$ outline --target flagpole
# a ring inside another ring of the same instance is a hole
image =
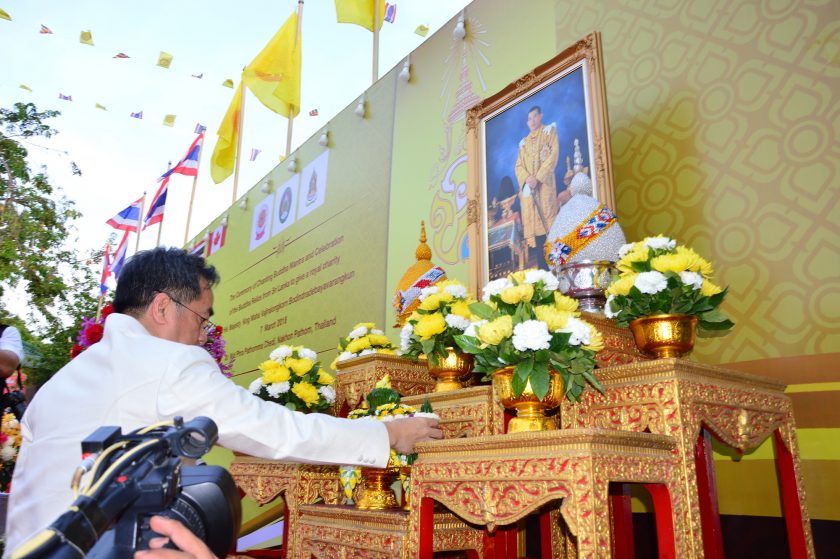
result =
[[[97,308],[96,315],[96,321],[98,322],[101,314],[102,304],[104,295],[101,291],[101,285],[100,287],[100,294],[98,298]],[[103,254],[103,259],[102,264],[103,272],[103,276],[105,272],[105,266],[108,256],[110,249],[110,241],[106,245],[105,250]],[[104,281],[107,281],[107,278],[110,274],[110,266],[107,274],[104,279]],[[101,279],[99,284],[101,284],[103,280]]]
[[[287,133],[285,157],[288,157],[291,151],[293,122],[294,117],[293,114],[293,107],[289,106],[289,110],[287,128]],[[300,36],[302,25],[302,15],[304,3],[304,0],[299,0],[298,3],[297,26],[294,47],[297,48],[297,44]]]
[[[159,224],[159,226],[156,243],[156,247],[160,247],[161,236],[163,223],[164,215],[161,215],[161,220]],[[170,160],[168,163],[167,172],[171,169],[172,165]]]
[[[235,156],[235,165],[234,180],[232,200],[232,205],[235,204],[237,197],[238,183],[241,153],[242,137],[244,115],[245,99],[246,97],[244,85],[244,81],[241,77],[239,86],[241,90],[240,93],[241,99],[240,104],[239,117],[237,120],[237,146]]]
[[[102,304],[104,296],[105,295],[100,295],[98,298],[97,308],[96,313],[96,321],[98,322],[100,318],[101,314]]]
[[[199,149],[197,162],[196,175],[194,176],[189,206],[184,238],[184,246],[187,246],[189,228],[191,220],[191,214],[193,207],[196,190],[198,174],[200,167],[201,158],[203,151],[203,140]]]
[[[140,236],[142,231],[141,224],[143,217],[145,206],[145,201],[146,193],[145,190],[141,199],[141,203],[139,215],[137,225],[137,234],[135,252],[139,251]]]
[[[381,0],[375,0],[374,3],[373,26],[373,45],[372,68],[372,85],[378,80],[378,62],[379,40],[379,30],[380,20],[379,22]]]

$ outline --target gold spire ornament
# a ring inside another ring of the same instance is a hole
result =
[[[419,296],[422,288],[431,286],[439,281],[446,279],[445,271],[431,262],[432,252],[426,241],[425,223],[421,221],[419,244],[415,251],[416,262],[409,267],[398,283],[395,295],[393,299],[393,305],[397,318],[397,323],[394,327],[402,327],[408,318],[420,303]]]

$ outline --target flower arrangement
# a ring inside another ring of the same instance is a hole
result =
[[[455,337],[457,343],[466,352],[475,355],[475,370],[491,378],[493,372],[506,367],[515,367],[512,382],[514,396],[521,395],[529,383],[534,394],[541,402],[549,390],[550,368],[559,373],[563,381],[565,397],[572,401],[578,400],[587,382],[602,391],[602,387],[592,372],[595,366],[594,354],[603,349],[603,337],[595,327],[579,318],[578,302],[557,292],[558,280],[552,273],[530,268],[490,282],[484,288],[482,302],[470,305],[471,312],[481,319],[473,322],[462,335]]]
[[[426,355],[432,366],[438,366],[439,361],[447,357],[447,348],[456,347],[455,336],[460,335],[470,326],[472,315],[469,305],[476,301],[468,294],[466,286],[455,280],[445,280],[429,287],[422,288],[419,297],[420,305],[409,317],[400,334],[400,348],[403,355],[417,361],[420,354]]]
[[[13,414],[3,409],[2,419],[0,422],[0,490],[7,492],[10,490],[10,484],[21,442],[20,424]]]
[[[76,342],[71,348],[70,356],[72,360],[86,349],[92,345],[99,342],[102,338],[104,333],[104,325],[107,318],[113,311],[112,305],[109,303],[102,308],[99,318],[93,317],[83,317],[81,326],[78,333]]]
[[[619,260],[617,264],[619,275],[610,285],[606,291],[605,315],[624,327],[635,319],[656,314],[677,314],[692,315],[698,317],[698,332],[703,332],[728,330],[735,324],[718,309],[728,291],[712,283],[713,266],[690,248],[677,244],[675,240],[661,235],[624,245],[619,251]]]
[[[223,337],[223,327],[215,324],[215,328],[208,331],[206,340],[202,347],[212,356],[217,363],[223,375],[229,378],[232,376],[232,371],[234,360],[233,356],[227,357],[226,346],[226,342]]]
[[[270,358],[259,365],[262,375],[253,381],[249,387],[250,391],[266,400],[284,405],[292,411],[311,412],[322,412],[330,408],[335,401],[336,395],[334,387],[335,378],[329,373],[322,369],[313,350],[300,346],[282,345],[270,353]]]
[[[376,328],[374,322],[357,323],[345,338],[340,338],[338,348],[340,353],[332,363],[331,368],[335,370],[337,363],[357,357],[378,353],[382,354],[393,355],[397,354],[397,349],[383,331]]]

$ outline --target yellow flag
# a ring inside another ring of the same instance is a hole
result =
[[[80,42],[87,45],[94,46],[94,43],[92,38],[92,34],[90,30],[86,30],[88,31],[82,31],[80,35]]]
[[[95,108],[98,109],[102,110],[107,111],[107,108],[103,105],[97,102],[96,104],[95,102]]]
[[[300,112],[301,41],[300,37],[296,37],[298,16],[294,12],[269,42],[244,70],[242,81],[264,105],[273,111],[286,117],[290,115],[295,116]]]
[[[30,92],[34,91],[31,88],[23,84],[22,83],[19,87],[19,88]]]
[[[221,84],[225,87],[232,88],[234,87],[232,79],[227,79]]]
[[[423,24],[421,24],[415,29],[414,33],[422,37],[426,36],[429,30],[429,27]]]
[[[359,25],[367,29],[372,32],[374,29],[374,13],[376,0],[335,0],[337,19],[338,23],[349,23]],[[380,28],[385,14],[385,0],[379,0],[380,11],[376,28]]]
[[[12,19],[10,15],[6,12],[4,10],[0,9],[0,19],[4,19],[10,21],[12,21]]]
[[[173,55],[160,50],[157,66],[169,69],[173,59]]]
[[[163,121],[163,125],[171,127],[173,127],[175,122],[176,116],[176,115],[167,114],[166,116],[165,114]]]
[[[218,184],[222,182],[233,173],[235,162],[238,136],[239,132],[240,112],[242,100],[243,85],[241,82],[217,131],[218,139],[211,158],[211,175],[214,183]]]

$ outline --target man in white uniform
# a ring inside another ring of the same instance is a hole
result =
[[[63,368],[37,392],[22,420],[23,443],[13,478],[7,520],[6,557],[24,541],[54,521],[73,501],[70,485],[72,474],[80,460],[80,442],[101,425],[118,425],[126,432],[180,415],[187,419],[208,415],[219,427],[219,445],[257,457],[312,463],[325,463],[385,467],[391,446],[401,453],[411,453],[415,443],[443,437],[436,420],[413,418],[388,423],[345,420],[321,414],[302,414],[260,399],[225,378],[208,352],[198,346],[205,341],[213,304],[212,286],[220,280],[213,266],[208,267],[202,258],[178,249],[158,248],[136,254],[122,270],[103,338]]]

